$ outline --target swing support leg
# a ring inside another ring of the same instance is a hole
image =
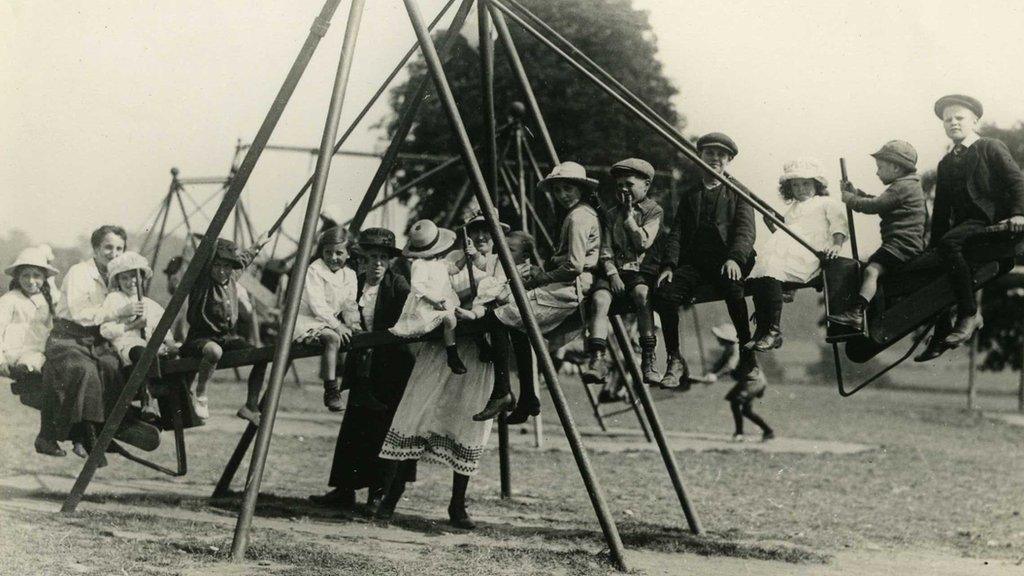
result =
[[[662,428],[655,406],[648,389],[643,383],[641,371],[633,354],[625,354],[625,363],[633,378],[633,386],[642,404],[657,443],[676,494],[691,532],[695,534],[702,534],[701,523],[686,493],[676,459],[668,443]],[[620,316],[611,316],[610,319],[616,339],[621,350],[628,350],[629,343],[628,335]]]
[[[218,498],[227,496],[230,492],[230,485],[248,449],[256,435],[257,427],[250,422],[246,427],[235,448],[217,484],[211,497]],[[262,384],[267,370],[267,362],[262,362],[252,366],[248,379],[250,389],[256,383]],[[259,403],[261,414],[266,406],[266,393]]]

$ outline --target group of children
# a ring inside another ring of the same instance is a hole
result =
[[[850,234],[842,205],[831,199],[822,164],[806,157],[785,164],[778,190],[787,207],[782,217],[787,226],[817,250],[813,253],[788,235],[776,232],[755,255],[754,208],[724,183],[733,182],[724,170],[738,153],[737,143],[722,133],[701,136],[696,145],[705,171],[684,189],[670,229],[664,226],[662,208],[649,195],[656,170],[645,159],[629,158],[613,165],[614,201],[603,209],[595,196],[598,184],[581,165],[565,161],[540,183],[566,209],[557,249],[544,268],[530,264],[531,237],[519,231],[509,238],[537,320],[544,330],[556,326],[588,298],[588,364],[581,374],[585,382],[600,383],[607,377],[608,313],[620,302],[637,311],[643,381],[673,389],[688,379],[679,346],[678,306],[692,304],[698,285],[713,285],[726,302],[739,350],[734,374],[739,382],[728,396],[736,414],[749,414],[749,401],[764,394],[764,383],[754,354],[782,346],[781,316],[787,283],[806,284],[820,274],[822,258],[836,258]],[[957,294],[957,321],[935,335],[918,360],[929,360],[966,341],[979,326],[969,267],[962,252],[966,238],[986,225],[1005,220],[1014,231],[1024,230],[1024,178],[1003,143],[975,134],[982,104],[968,96],[950,95],[936,101],[935,110],[954,146],[940,164],[931,237]],[[404,256],[411,260],[410,294],[392,334],[414,338],[442,326],[449,370],[459,375],[467,370],[454,342],[457,323],[491,314],[508,326],[522,328],[523,319],[511,296],[487,222],[480,215],[465,225],[463,250],[455,250],[459,234],[423,219],[412,226]],[[926,211],[914,147],[893,139],[872,155],[885,191],[875,198],[843,181],[842,202],[853,211],[880,216],[882,245],[868,260],[855,306],[830,316],[828,321],[862,330],[866,310],[882,277],[894,273],[925,250]],[[355,271],[347,265],[350,244],[344,230],[334,227],[322,233],[309,270],[293,337],[300,342],[318,342],[324,346],[321,367],[325,406],[332,411],[342,410],[337,364],[339,349],[362,328]],[[201,358],[194,391],[197,415],[209,417],[206,386],[224,351],[249,345],[234,332],[238,316],[236,275],[251,262],[267,239],[263,236],[245,253],[228,241],[218,239],[214,255],[190,294],[187,315],[189,331],[180,353]],[[11,375],[38,372],[56,295],[47,280],[57,273],[40,250],[28,249],[5,271],[12,277],[11,288],[0,300],[0,372]],[[103,306],[113,312],[135,305],[135,315],[103,324],[101,330],[127,365],[135,361],[163,310],[139,291],[153,272],[143,256],[128,251],[109,262],[109,294]],[[664,376],[656,369],[654,310],[660,314],[668,358]],[[497,392],[481,413],[489,418],[515,404],[506,390]],[[259,423],[258,388],[237,415]],[[751,334],[745,298],[745,279],[754,299],[756,330]],[[161,351],[175,352],[178,346],[168,337]],[[365,403],[373,404],[372,390],[363,390]],[[773,434],[764,424],[765,439]]]

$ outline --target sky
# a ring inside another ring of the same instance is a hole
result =
[[[112,222],[140,231],[167,190],[172,165],[185,177],[224,176],[239,142],[252,139],[322,3],[318,0],[181,0],[165,3],[120,0],[45,2],[6,0],[0,7],[0,232],[21,227],[35,241],[68,246],[100,224]],[[649,12],[665,73],[680,90],[675,104],[688,118],[687,134],[723,130],[741,147],[730,172],[765,198],[779,205],[775,186],[784,161],[810,155],[824,162],[833,183],[839,179],[838,157],[847,157],[851,179],[866,192],[881,192],[870,154],[890,138],[908,140],[919,150],[921,168],[933,167],[948,145],[931,107],[936,98],[951,91],[972,94],[985,104],[985,119],[1005,127],[1024,119],[1024,39],[1024,3],[996,0],[973,3],[971,9],[952,1],[716,1],[634,0],[634,6]],[[345,128],[414,39],[400,0],[373,0],[366,8],[341,123]],[[344,0],[271,140],[275,143],[315,147],[320,141],[349,4]],[[267,228],[312,171],[312,155],[265,152],[244,193],[257,228]],[[376,167],[376,160],[345,157],[334,161],[324,207],[342,219],[352,213]],[[386,144],[376,123],[388,112],[385,103],[377,105],[346,145],[346,149],[381,151]],[[858,220],[863,252],[877,246],[877,226],[867,217]],[[285,229],[297,236],[303,210],[294,211]],[[428,20],[441,7],[441,0],[420,1]],[[189,191],[200,203],[217,189],[190,186]]]

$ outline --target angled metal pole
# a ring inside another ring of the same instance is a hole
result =
[[[620,316],[610,316],[612,327],[620,350],[624,351],[625,364],[632,376],[634,390],[640,398],[650,426],[669,474],[674,489],[683,511],[690,530],[695,534],[700,534],[702,530],[700,521],[686,493],[674,454],[665,437],[661,423],[648,389],[643,383],[642,375],[635,358],[630,351],[629,338]]]
[[[537,354],[555,406],[577,465],[598,518],[614,564],[621,570],[626,570],[624,548],[614,520],[606,502],[603,491],[595,475],[564,395],[559,385],[556,371],[547,350],[542,333],[527,299],[526,291],[513,259],[505,236],[496,215],[496,210],[487,189],[486,181],[481,171],[436,50],[433,45],[415,0],[404,0],[445,113],[458,140],[461,153],[475,185],[475,193],[496,244],[499,258],[510,284],[515,301],[523,318],[532,345]]]
[[[349,224],[349,232],[358,233],[382,185],[391,172],[399,152],[411,129],[417,113],[430,85],[430,78],[425,76],[420,81],[409,98],[405,101],[392,139],[359,207]],[[447,56],[468,16],[473,0],[464,0],[440,43],[439,52]],[[423,49],[423,42],[421,38],[419,44]]]
[[[667,121],[644,101],[584,53],[570,41],[524,6],[517,0],[506,0],[508,4],[525,15],[546,33],[552,36],[564,45],[570,52],[592,68],[599,76],[614,87],[633,104],[640,108],[658,122],[665,128],[675,134],[679,143],[695,149],[695,145],[678,132],[677,127]],[[753,197],[767,210],[772,212],[781,219],[782,215],[757,196]]]
[[[187,242],[191,243],[193,250],[197,247],[197,242],[193,234],[193,231],[189,219],[189,215],[183,201],[182,194],[185,188],[181,187],[175,192],[175,196],[178,202],[178,205],[182,215],[182,220],[186,229],[187,238]]]
[[[62,507],[62,512],[71,513],[75,511],[102,457],[126,414],[128,406],[146,380],[148,374],[156,359],[159,347],[206,263],[212,257],[215,242],[270,137],[318,44],[330,25],[330,19],[341,0],[327,0],[313,24],[300,52],[290,70],[255,138],[253,146],[248,150],[197,251],[153,332],[141,357],[133,367],[132,373],[110,413],[91,453]]]
[[[492,14],[497,32],[502,43],[511,68],[521,88],[526,99],[527,106],[538,128],[548,155],[552,157],[557,157],[557,153],[547,126],[543,119],[537,100],[505,20],[500,12],[488,7]]]
[[[678,139],[676,132],[665,127],[613,89],[535,29],[507,7],[499,0],[492,0],[491,5],[513,20],[599,88],[618,102],[634,116],[644,123],[697,166],[704,173],[717,180],[802,246],[817,256],[822,257],[822,253],[789,227],[780,217],[757,196],[730,180],[727,175],[718,173],[703,161],[691,145],[685,144]]]
[[[150,222],[150,224],[143,240],[138,250],[140,253],[144,254],[152,236],[163,216],[163,212],[166,208],[168,203],[168,199],[170,192],[159,202],[155,217],[152,217],[151,223],[149,218],[145,221]]]
[[[232,543],[232,558],[235,562],[244,560],[249,534],[272,436],[283,381],[288,368],[292,338],[308,266],[333,156],[332,147],[335,142],[362,16],[366,0],[351,0],[341,53],[314,176],[314,184],[309,196],[296,259],[288,287],[281,325],[276,344],[267,395],[267,405],[262,415],[250,466],[245,492]]]
[[[654,440],[647,421],[641,409],[638,405],[638,400],[632,386],[629,385],[630,377],[626,369],[623,357],[623,353],[633,353],[629,350],[623,350],[618,346],[617,341],[613,340],[609,343],[610,354],[617,373],[621,379],[627,394],[627,399],[636,417],[647,442],[653,442]]]
[[[380,97],[386,90],[391,81],[398,75],[412,56],[418,49],[418,42],[412,46],[379,87],[335,144],[331,154],[335,154],[339,152],[343,144],[369,112]],[[268,235],[274,234],[280,227],[291,211],[305,193],[309,190],[313,183],[314,177],[310,176],[301,189],[288,204],[268,231]],[[456,0],[449,0],[431,23],[429,28],[433,29]],[[239,139],[236,151],[252,146],[256,143],[243,146]]]

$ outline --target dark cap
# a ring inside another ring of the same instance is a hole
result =
[[[723,133],[713,132],[704,135],[699,138],[697,142],[698,152],[708,147],[717,147],[726,150],[734,157],[738,155],[738,147],[733,139]]]
[[[638,175],[648,180],[654,179],[655,171],[654,167],[648,162],[644,160],[636,158],[629,158],[616,163],[611,167],[610,172],[612,176],[633,174]]]
[[[970,96],[958,94],[953,94],[941,97],[935,102],[934,111],[937,117],[942,118],[944,109],[951,105],[960,105],[972,111],[979,120],[983,114],[983,107],[980,101]]]
[[[245,266],[236,243],[230,240],[218,238],[216,244],[214,254],[214,260],[219,259],[230,263],[233,268],[242,270]]]
[[[892,140],[883,145],[877,152],[870,154],[874,158],[888,161],[912,171],[916,170],[916,164],[918,159],[918,155],[915,149],[910,143],[899,140]]]
[[[393,232],[384,228],[368,228],[360,231],[357,246],[361,248],[367,248],[376,247],[385,249],[391,256],[397,256],[401,254],[401,250],[396,247],[396,239]]]

